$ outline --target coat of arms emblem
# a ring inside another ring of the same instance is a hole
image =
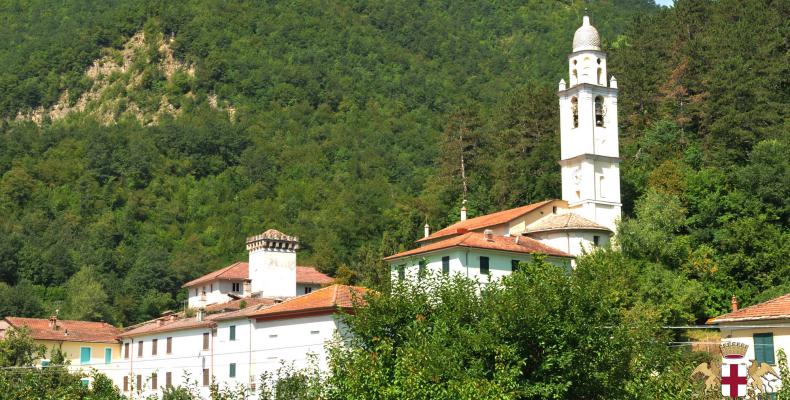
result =
[[[711,391],[716,390],[718,386],[722,395],[727,398],[745,397],[750,393],[770,393],[775,392],[779,374],[769,364],[752,360],[749,364],[745,357],[749,345],[736,342],[727,342],[720,345],[723,361],[720,368],[714,363],[703,363],[696,367],[691,375],[692,379],[704,379],[705,391]]]

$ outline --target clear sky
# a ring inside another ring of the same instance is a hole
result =
[[[664,6],[672,6],[674,2],[674,0],[655,0],[656,4]]]

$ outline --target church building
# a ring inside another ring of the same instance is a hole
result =
[[[548,262],[568,268],[573,267],[575,257],[610,242],[621,214],[617,104],[617,83],[614,77],[607,75],[606,53],[601,50],[599,33],[590,23],[589,17],[584,16],[582,25],[575,33],[568,61],[568,82],[560,80],[558,93],[560,116],[562,199],[551,199],[469,219],[463,206],[458,222],[432,233],[426,223],[424,237],[417,241],[420,247],[386,257],[393,279],[404,279],[426,271],[454,274],[459,273],[482,282],[509,274],[517,269],[520,262],[529,261],[534,254],[544,254]]]

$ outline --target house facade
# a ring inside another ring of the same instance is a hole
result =
[[[512,273],[520,262],[528,261],[536,254],[545,254],[548,262],[569,268],[573,267],[575,257],[610,243],[621,213],[617,103],[618,90],[616,78],[607,75],[606,53],[601,50],[599,34],[586,15],[581,26],[575,33],[571,52],[568,57],[568,84],[564,79],[559,82],[560,132],[561,152],[559,159],[562,181],[562,199],[552,199],[467,219],[467,209],[462,205],[459,221],[433,233],[426,223],[424,237],[416,242],[419,247],[386,257],[394,280],[417,276],[421,270],[463,275],[484,282]]]

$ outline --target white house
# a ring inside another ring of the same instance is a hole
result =
[[[238,262],[188,282],[182,286],[188,290],[188,308],[199,308],[249,297],[262,297],[283,299],[306,293],[332,283],[333,279],[311,267],[296,265],[296,252],[299,248],[298,238],[284,234],[274,229],[270,229],[265,232],[247,239],[247,248],[249,252],[249,262]]]
[[[778,373],[778,350],[783,350],[787,357],[790,357],[790,293],[773,299],[744,308],[738,309],[736,300],[733,296],[733,312],[710,319],[707,323],[718,327],[723,343],[732,342],[746,344],[748,348],[744,358],[758,365],[766,363]],[[754,390],[763,393],[774,393],[782,382],[777,381]],[[764,383],[769,383],[772,379],[766,379]]]
[[[559,84],[561,155],[562,199],[548,200],[469,219],[465,207],[462,207],[459,221],[432,234],[426,223],[424,237],[416,242],[420,247],[387,257],[393,279],[404,278],[417,274],[420,268],[447,273],[460,273],[483,282],[511,273],[520,261],[528,261],[534,253],[548,255],[548,262],[571,267],[574,257],[609,243],[621,214],[617,104],[617,82],[607,75],[606,53],[601,51],[599,34],[586,16],[573,38],[572,53],[568,56],[569,86],[563,78]]]

